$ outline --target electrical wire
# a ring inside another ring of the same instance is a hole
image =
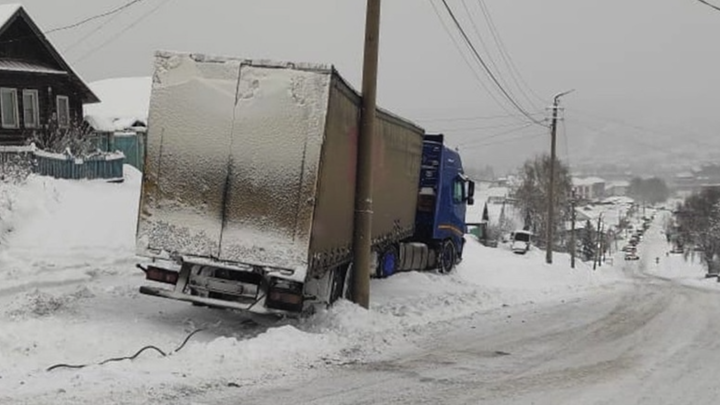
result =
[[[548,135],[544,133],[533,133],[531,134],[519,134],[516,136],[510,137],[495,141],[471,145],[463,147],[463,150],[467,150],[472,149],[479,147],[483,147],[492,146],[514,142],[522,140],[526,140],[529,138],[533,138]]]
[[[720,11],[720,7],[714,5],[704,0],[698,0],[699,2],[708,6],[718,11]]]
[[[541,121],[537,120],[528,113],[508,92],[501,84],[495,74],[490,69],[485,61],[479,53],[474,45],[470,40],[467,34],[448,4],[446,0],[441,0],[447,11],[461,35],[477,60],[480,64],[487,75],[497,87],[505,98],[523,115],[532,122],[543,127],[548,127]]]
[[[144,0],[132,0],[116,8],[106,12],[89,17],[72,24],[51,29],[45,32],[45,34],[49,34],[78,27],[91,21],[111,15],[122,11]]]
[[[466,13],[471,24],[471,28],[472,28],[484,51],[485,51],[486,57],[489,63],[496,72],[500,72],[499,68],[491,54],[490,48],[485,42],[476,23],[472,13],[467,5],[466,0],[461,0],[461,3]],[[507,81],[505,81],[503,76],[498,73],[498,78],[507,89],[508,87],[508,92],[514,97],[516,96],[510,91]]]
[[[516,115],[512,114],[510,115],[501,115],[483,116],[461,117],[430,118],[428,119],[417,119],[416,121],[425,123],[440,122],[447,122],[466,121],[487,120],[491,120],[503,118],[508,118]],[[536,112],[531,115],[544,115],[544,112]]]
[[[162,7],[168,3],[173,0],[162,0],[157,6],[143,14],[137,19],[135,21],[128,25],[118,33],[99,45],[91,49],[87,52],[78,58],[73,61],[73,63],[78,63],[88,58],[107,45],[121,37],[125,33],[140,23],[146,18],[150,16],[156,12]]]
[[[105,28],[113,21],[118,17],[122,15],[122,13],[117,13],[105,21],[100,23],[97,27],[85,35],[80,36],[77,40],[68,46],[63,50],[64,53],[72,50],[78,45],[82,43],[89,38],[93,37],[93,35]]]
[[[171,354],[179,352],[186,345],[190,338],[199,332],[205,330],[201,328],[193,331],[189,334],[187,336],[179,346],[171,352],[167,353],[161,349],[153,345],[148,345],[143,347],[134,354],[130,356],[117,357],[106,359],[96,364],[99,365],[103,365],[112,362],[127,360],[135,360],[139,355],[148,350],[153,350],[159,353],[161,356],[166,357]],[[80,369],[91,365],[93,364],[76,364],[78,365],[61,363],[50,366],[45,370],[48,372],[60,368]]]
[[[520,91],[526,99],[534,108],[538,109],[536,105],[531,101],[527,94],[523,89],[519,82],[523,84],[525,89],[542,103],[546,103],[546,100],[539,96],[537,94],[528,84],[514,62],[504,43],[495,23],[489,8],[484,0],[478,0],[480,8],[488,24],[489,29],[500,52],[501,57],[510,71],[511,77]]]
[[[433,0],[428,0],[432,8],[446,33],[451,40],[453,44],[468,68],[476,79],[476,83],[478,83],[487,94],[491,97],[493,101],[511,117],[525,121],[524,118],[520,118],[517,114],[512,113],[497,97],[490,89],[481,78],[466,55],[456,38],[452,34],[450,30]]]
[[[437,132],[443,133],[448,132],[472,131],[484,130],[504,128],[512,127],[516,127],[519,125],[516,123],[512,123],[508,124],[503,124],[488,126],[481,126],[467,127],[453,128],[441,129],[434,131]],[[524,123],[524,125],[533,125],[530,123]]]
[[[465,142],[459,144],[458,146],[464,146],[473,145],[478,142],[496,138],[517,132],[524,130],[533,126],[531,123],[525,123],[524,125],[512,129],[489,135],[481,137]]]

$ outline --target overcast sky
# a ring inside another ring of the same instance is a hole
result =
[[[594,155],[616,155],[625,150],[638,150],[643,145],[670,156],[675,144],[701,139],[706,150],[720,145],[720,13],[694,0],[483,0],[520,78],[512,76],[496,46],[478,0],[447,0],[481,54],[523,108],[543,118],[554,94],[573,88],[577,91],[563,98],[566,120],[558,145],[560,157],[578,162]],[[113,77],[151,75],[153,50],[165,49],[257,58],[333,63],[354,86],[360,88],[365,0],[144,0],[111,18],[48,36],[79,74],[89,81]],[[488,163],[503,169],[520,164],[525,158],[549,148],[548,129],[535,125],[522,129],[523,117],[499,95],[471,58],[474,74],[462,57],[470,58],[470,52],[463,46],[461,55],[433,9],[434,3],[453,37],[460,39],[439,0],[384,0],[382,7],[381,45],[378,98],[382,106],[417,122],[429,131],[444,131],[461,150],[467,163],[478,166]],[[23,5],[44,31],[118,7],[128,0],[26,0]],[[488,49],[476,38],[473,21]],[[468,118],[506,116],[512,112],[515,117],[476,119]]]

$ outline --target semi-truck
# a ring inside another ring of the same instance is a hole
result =
[[[138,255],[148,259],[138,265],[153,284],[139,287],[142,294],[190,302],[196,305],[241,310],[258,314],[299,315],[346,296],[351,275],[357,145],[361,111],[361,96],[329,65],[255,60],[163,51],[156,53],[136,239]],[[473,203],[474,183],[464,174],[460,154],[446,146],[443,135],[426,134],[421,127],[379,108],[376,115],[373,154],[372,224],[373,276],[383,278],[400,271],[423,270],[451,271],[463,256],[466,206]]]

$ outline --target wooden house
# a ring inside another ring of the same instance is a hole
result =
[[[81,124],[83,119],[83,104],[99,102],[98,98],[70,67],[30,17],[21,5],[15,4],[0,5],[0,145],[16,145],[25,143],[33,137]]]

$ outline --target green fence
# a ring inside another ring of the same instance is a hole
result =
[[[97,179],[116,180],[121,181],[123,178],[123,165],[126,157],[120,152],[112,153],[105,153],[81,158],[60,154],[50,153],[38,150],[34,151],[35,164],[34,170],[37,174],[65,179]]]
[[[137,168],[141,173],[144,169],[145,149],[145,134],[140,132],[136,133],[115,133],[113,137],[112,150],[122,152],[125,156],[125,163]]]

